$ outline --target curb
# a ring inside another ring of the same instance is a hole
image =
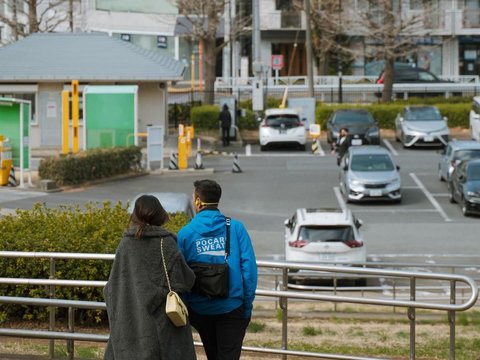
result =
[[[213,174],[214,172],[214,168],[199,169],[187,168],[189,169],[176,170],[164,169],[160,169],[152,171],[149,173],[156,175],[196,175],[209,174]]]

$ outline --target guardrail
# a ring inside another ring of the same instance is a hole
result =
[[[284,360],[290,355],[327,359],[360,360],[373,360],[373,358],[333,354],[328,354],[288,350],[288,303],[289,299],[359,304],[406,308],[410,326],[410,360],[415,359],[416,320],[416,309],[441,310],[447,311],[450,331],[449,344],[449,354],[451,360],[455,360],[455,320],[456,312],[467,310],[475,304],[478,298],[478,287],[474,280],[469,277],[461,275],[419,272],[338,266],[323,266],[304,263],[297,263],[277,261],[257,261],[259,268],[272,269],[279,269],[282,273],[282,281],[280,290],[258,288],[256,293],[257,297],[279,298],[279,303],[282,310],[282,349],[270,349],[251,347],[242,347],[245,351],[283,355]],[[339,274],[350,275],[354,277],[370,276],[403,279],[408,280],[410,296],[409,300],[392,300],[375,297],[364,297],[308,293],[290,290],[288,286],[288,280],[291,270],[297,270],[319,272],[335,277]],[[76,301],[70,300],[25,298],[0,296],[0,303],[55,307],[68,307],[68,332],[57,332],[54,328],[55,319],[53,310],[50,317],[51,325],[48,331],[42,331],[11,329],[0,328],[0,336],[4,336],[51,339],[49,353],[53,359],[53,339],[60,339],[67,340],[67,349],[70,360],[74,357],[74,340],[104,342],[108,340],[108,335],[75,333],[74,314],[75,309],[106,309],[105,303],[101,302]],[[84,286],[101,287],[105,285],[107,281],[87,281],[54,279],[55,269],[55,259],[114,260],[114,254],[40,253],[0,251],[0,257],[21,258],[50,258],[51,279],[26,279],[0,278],[0,284],[35,285],[50,285],[50,296],[54,297],[51,289],[55,286]],[[439,281],[450,285],[450,295],[449,304],[419,301],[416,296],[418,280]],[[467,300],[457,304],[457,283],[461,283],[469,289],[470,295]],[[202,344],[195,342],[196,347]]]

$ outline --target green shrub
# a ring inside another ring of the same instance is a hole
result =
[[[238,125],[239,129],[250,129],[248,130],[256,129],[258,128],[258,124],[256,120],[255,115],[253,111],[249,109],[245,109],[245,116],[241,117],[239,117],[238,121]]]
[[[45,179],[54,180],[59,186],[80,184],[92,180],[110,177],[115,175],[127,173],[131,171],[140,171],[142,155],[140,147],[132,146],[131,147],[102,149],[95,149],[89,150],[76,154],[59,157],[53,157],[42,160],[38,170],[40,178]]]
[[[219,118],[220,110],[218,106],[212,105],[203,105],[201,106],[197,106],[192,108],[190,112],[190,117],[192,125],[197,129],[202,129],[206,130],[219,129]]]
[[[127,205],[119,203],[112,205],[108,201],[102,204],[90,203],[83,208],[79,206],[64,206],[54,209],[49,209],[43,204],[35,204],[31,210],[17,210],[16,215],[8,215],[0,218],[0,248],[7,251],[49,252],[102,253],[114,254],[117,246],[128,223]],[[58,279],[107,281],[113,261],[100,260],[55,260],[55,275]],[[49,260],[41,258],[30,259],[26,258],[0,258],[0,266],[3,277],[18,278],[32,278],[45,279],[49,278]],[[55,289],[55,297],[61,299],[93,301],[104,302],[103,288],[93,287],[57,287]],[[0,311],[0,319],[16,318],[44,320],[48,317],[46,308],[9,305],[4,305]],[[5,296],[35,297],[48,298],[48,286],[26,286],[0,285],[0,292]],[[79,320],[102,322],[106,319],[106,312],[98,310],[84,310],[78,309],[76,313]],[[185,214],[178,214],[171,217],[165,227],[175,233],[189,221]],[[65,316],[65,309],[58,309],[59,317]]]

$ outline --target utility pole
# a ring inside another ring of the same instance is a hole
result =
[[[312,52],[311,26],[310,17],[310,0],[304,0],[305,5],[306,25],[306,42],[307,72],[308,94],[309,97],[312,98],[314,97],[313,74],[313,70],[312,63],[313,59]]]
[[[252,83],[252,109],[255,111],[263,111],[264,107],[264,97],[262,75],[262,68],[260,48],[261,37],[260,34],[260,0],[252,0],[252,11],[253,15],[252,30],[252,47],[253,45],[252,53],[253,61],[252,66],[253,72],[255,77]]]

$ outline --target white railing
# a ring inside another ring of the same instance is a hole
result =
[[[280,270],[282,279],[279,287],[272,290],[259,287],[256,292],[257,298],[265,297],[278,299],[282,313],[282,349],[243,347],[245,351],[282,355],[285,360],[288,355],[327,359],[362,360],[372,360],[374,358],[333,354],[328,354],[288,350],[288,303],[289,299],[359,304],[406,308],[410,326],[410,359],[415,359],[416,321],[416,309],[441,310],[448,312],[450,335],[449,351],[451,360],[455,359],[455,312],[464,311],[474,306],[478,298],[478,287],[474,280],[464,275],[445,274],[428,272],[389,270],[369,268],[317,265],[299,263],[272,261],[257,261],[259,268],[263,270]],[[47,306],[52,308],[49,331],[0,328],[0,336],[51,339],[50,355],[53,359],[53,339],[66,339],[69,359],[73,359],[75,340],[104,342],[108,340],[108,335],[75,333],[74,314],[75,309],[106,309],[105,302],[80,301],[53,299],[53,286],[64,286],[104,287],[107,281],[67,280],[55,279],[55,259],[114,260],[114,254],[42,253],[0,251],[0,258],[50,258],[50,279],[0,278],[0,284],[31,285],[49,286],[52,298],[46,299],[0,296],[0,303],[36,306]],[[382,298],[377,295],[368,295],[358,296],[331,294],[308,293],[289,289],[289,275],[292,270],[310,271],[334,278],[341,277],[376,277],[402,279],[408,285],[409,299],[394,299]],[[449,285],[449,301],[426,301],[417,299],[418,283],[423,280]],[[55,311],[53,307],[68,307],[68,332],[55,331]],[[462,286],[461,304],[459,300],[458,287],[459,282]],[[470,295],[465,298],[465,291]],[[197,347],[202,343],[195,343]]]

